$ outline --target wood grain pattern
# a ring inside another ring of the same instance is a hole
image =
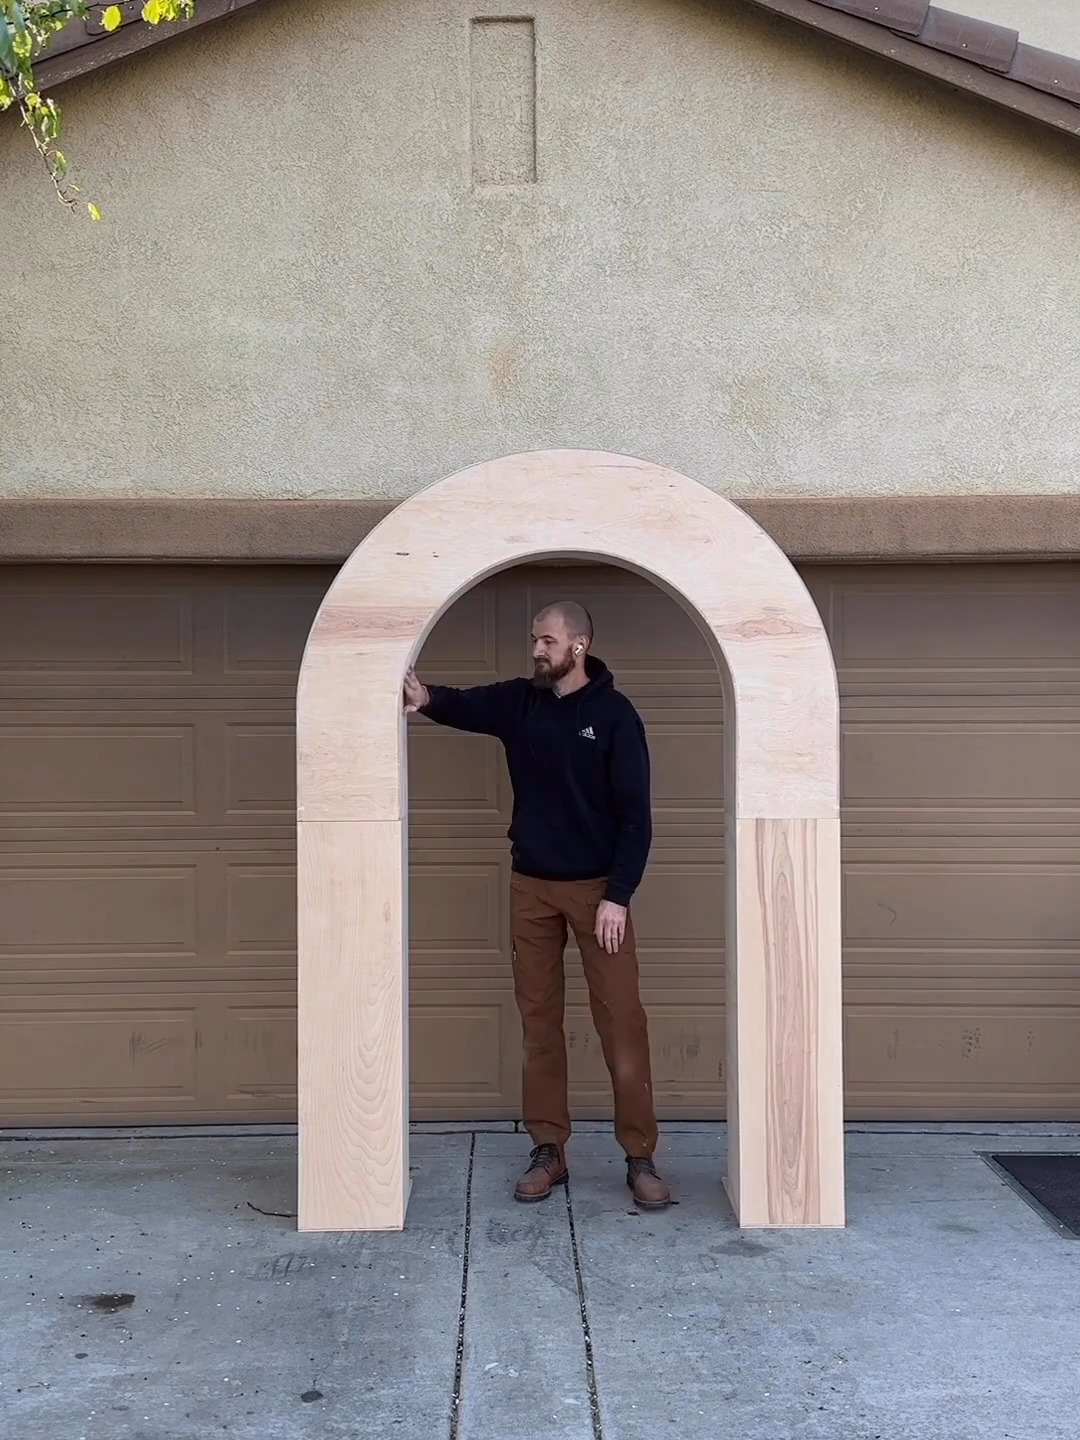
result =
[[[301,1230],[398,1230],[404,1226],[408,1178],[407,1056],[403,826],[400,822],[301,823],[298,836],[299,905],[298,1086],[300,1139],[298,1224]]]
[[[724,764],[729,853],[729,1185],[740,1224],[842,1224],[843,1204],[839,1023],[838,710],[835,670],[821,619],[800,577],[773,541],[740,509],[713,491],[659,465],[601,452],[562,450],[518,455],[473,467],[432,486],[396,508],[350,556],[323,603],[308,641],[298,691],[301,1224],[303,1228],[397,1228],[404,1221],[407,1134],[405,912],[406,745],[400,698],[402,678],[440,615],[479,579],[524,561],[558,557],[607,560],[649,578],[697,617],[720,666],[729,716]]]
[[[800,577],[773,541],[740,508],[693,480],[647,462],[597,452],[555,451],[524,454],[470,468],[407,499],[376,527],[342,568],[312,629],[300,684],[298,734],[301,750],[299,807],[302,820],[369,818],[372,791],[378,794],[380,816],[400,816],[401,771],[391,762],[401,743],[389,677],[402,675],[443,609],[484,576],[530,559],[559,557],[610,560],[651,579],[700,618],[726,674],[740,723],[738,771],[728,800],[738,815],[833,817],[838,811],[837,694],[829,646],[817,611]]]
[[[839,820],[736,819],[734,823],[737,961],[729,972],[729,1011],[736,1034],[739,1112],[731,1133],[728,1184],[742,1226],[836,1226],[844,1224],[842,1169],[843,1122],[842,1101]]]

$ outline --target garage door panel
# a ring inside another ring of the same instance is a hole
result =
[[[203,851],[177,852],[174,848],[152,857],[147,847],[121,847],[93,859],[76,851],[47,855],[48,864],[37,864],[24,853],[0,856],[0,907],[7,921],[0,933],[3,984],[12,992],[34,982],[35,976],[47,971],[54,983],[77,981],[123,986],[197,984],[199,977],[250,982],[255,976],[288,976],[295,985],[296,924],[295,861],[288,849],[273,858],[242,846],[230,851],[205,841]]]
[[[959,821],[951,832],[946,826],[906,830],[900,827],[891,834],[883,834],[883,827],[847,827],[842,852],[844,875],[850,869],[875,867],[904,869],[916,866],[1000,864],[1035,868],[1076,863],[1077,848],[1073,841],[1076,831],[1070,820],[1048,822],[1041,830],[1035,823],[1028,827],[1016,821],[1007,829],[997,831],[991,820],[986,828]]]
[[[1080,815],[1080,723],[1052,725],[1008,724],[989,725],[972,721],[947,725],[847,724],[842,728],[843,760],[842,794],[847,814],[854,817],[874,808],[955,814],[957,808],[988,809],[1070,809]]]
[[[844,877],[844,943],[857,945],[876,940],[907,942],[918,940],[973,941],[992,939],[998,942],[1031,943],[1058,941],[1080,945],[1080,866],[954,865],[943,859],[936,864],[905,867],[848,865]]]
[[[1047,1006],[972,1003],[967,996],[954,994],[954,1004],[848,1006],[845,1017],[845,1065],[849,1089],[869,1101],[876,1094],[920,1094],[924,1108],[948,1112],[953,1095],[964,1095],[970,1101],[981,1093],[998,1096],[1014,1093],[1049,1108],[1080,1095],[1080,1076],[1076,1063],[1076,1037],[1080,1030],[1080,1004],[1051,1009]]]
[[[496,1118],[519,1112],[519,1052],[512,995],[480,990],[464,996],[452,989],[431,988],[421,997],[414,997],[410,1007],[410,1048],[412,1105],[415,1118],[480,1115]]]
[[[252,816],[264,819],[269,815],[278,815],[295,824],[296,798],[296,741],[294,724],[249,720],[225,724],[226,766],[224,812],[231,819]]]
[[[829,593],[829,624],[838,666],[901,667],[948,664],[960,668],[1038,668],[1050,662],[1080,663],[1080,596],[1073,575],[1056,567],[1017,567],[1008,571],[995,567],[939,566],[906,570],[897,566],[834,582]]]
[[[107,864],[95,863],[87,857],[71,857],[66,862],[38,865],[0,864],[0,910],[3,914],[0,950],[17,969],[19,957],[129,954],[194,955],[198,945],[198,877],[195,863],[164,865],[120,861],[116,856]]]
[[[295,963],[297,918],[296,863],[286,861],[275,863],[225,860],[226,892],[225,943],[229,964],[262,957],[286,958]]]
[[[296,819],[296,767],[295,702],[267,699],[260,707],[249,704],[250,697],[237,695],[214,704],[195,700],[197,737],[196,762],[198,813],[192,822],[192,833],[267,837],[283,833],[294,838]]]
[[[720,723],[692,723],[646,719],[651,764],[654,823],[686,818],[686,812],[708,812],[715,823],[722,827],[723,805],[723,729]]]
[[[137,593],[114,572],[74,571],[63,577],[53,567],[20,568],[0,592],[0,673],[13,682],[78,677],[100,681],[110,676],[190,675],[193,671],[194,610],[192,596],[181,586],[155,586],[148,592]]]
[[[412,955],[426,958],[449,953],[459,955],[463,962],[505,957],[509,929],[506,900],[508,867],[501,858],[484,861],[448,857],[442,861],[417,856],[410,864],[409,935]]]
[[[288,580],[268,578],[265,572],[255,572],[240,583],[226,580],[222,587],[221,602],[223,641],[222,669],[225,676],[240,678],[278,678],[295,680],[308,634],[326,589],[322,584],[304,584],[300,577],[303,572],[284,573]]]
[[[655,1003],[650,1018],[650,1041],[655,1085],[664,1098],[674,1103],[691,1091],[701,1098],[708,1094],[722,1104],[726,1026],[722,992],[714,991],[710,1000],[682,1006]]]
[[[985,994],[988,989],[1004,984],[1040,997],[1047,984],[1075,984],[1077,973],[1077,944],[1072,939],[1051,944],[1027,942],[1020,944],[990,940],[971,942],[925,942],[915,947],[882,942],[876,946],[844,944],[845,993],[853,997],[867,990],[886,1001],[889,991],[901,993],[912,988],[973,989]]]
[[[707,984],[722,995],[724,987],[725,964],[723,945],[715,943],[703,948],[680,946],[676,952],[669,944],[657,946],[639,945],[638,952],[641,994],[650,1002],[662,1002],[672,991],[679,992],[686,987],[695,988]]]
[[[295,702],[269,701],[260,709],[233,707],[231,719],[228,699],[196,700],[182,706],[173,696],[153,704],[113,700],[111,710],[99,695],[85,701],[73,695],[60,702],[54,696],[44,708],[22,700],[5,706],[12,723],[0,728],[0,843],[21,837],[28,830],[42,843],[83,831],[85,839],[116,837],[135,830],[141,839],[173,834],[206,835],[249,826],[266,833],[269,825],[290,836],[295,830]]]
[[[505,678],[500,671],[500,588],[497,582],[487,582],[465,594],[439,619],[422,648],[422,667],[425,678],[433,682],[455,685],[489,684]]]
[[[224,1099],[228,1107],[241,1116],[245,1107],[262,1112],[268,1107],[287,1118],[295,1110],[297,1082],[296,1011],[295,996],[286,995],[226,1004],[223,1054],[225,1061]]]
[[[435,823],[489,823],[507,828],[510,814],[509,791],[500,745],[490,737],[450,732],[425,721],[409,728],[409,776],[410,826],[414,829]]]
[[[195,817],[195,726],[163,723],[58,724],[44,721],[0,727],[0,814],[25,822],[40,819],[46,823],[63,814],[101,823],[118,816],[134,816],[145,822],[157,817],[166,822]]]
[[[849,667],[839,672],[841,721],[852,719],[933,721],[949,718],[979,720],[1075,721],[1080,711],[1080,674],[1062,667],[986,669],[964,670],[947,666],[934,670],[877,670]]]
[[[230,993],[226,982],[204,981],[194,990],[145,994],[75,986],[12,998],[0,1023],[0,1123],[164,1123],[236,1121],[287,1121],[295,1117],[295,984],[276,992],[248,984],[241,993]]]
[[[640,946],[644,949],[697,947],[710,940],[717,941],[723,935],[724,913],[724,876],[721,864],[704,864],[696,857],[654,859],[650,864],[633,903],[634,928]]]
[[[408,741],[410,842],[414,845],[444,841],[473,843],[488,837],[504,849],[512,802],[500,745],[492,738],[449,731],[420,718],[409,725]],[[428,682],[464,686],[491,684],[508,677],[500,670],[507,643],[504,586],[494,579],[467,593],[439,620],[424,645],[417,667]],[[515,638],[521,639],[520,626],[515,626]]]
[[[138,1109],[164,1102],[191,1107],[197,1100],[197,1007],[190,1005],[88,995],[48,999],[40,1005],[31,996],[10,1001],[0,1019],[0,1113],[22,1119],[48,1112],[58,1105],[64,1114],[91,1114],[102,1104]]]

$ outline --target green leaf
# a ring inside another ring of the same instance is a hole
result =
[[[10,69],[14,69],[15,55],[13,43],[13,30],[6,17],[0,17],[0,64]]]
[[[101,221],[102,217],[101,213],[97,205],[92,202],[87,202],[87,209],[92,220],[97,221]]]
[[[104,29],[109,32],[113,32],[122,25],[123,16],[120,7],[115,4],[107,6],[102,15],[101,20]]]
[[[161,22],[164,11],[164,7],[161,0],[147,0],[142,11],[142,17],[148,24],[155,25]]]

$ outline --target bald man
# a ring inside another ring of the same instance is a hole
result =
[[[629,906],[644,872],[651,842],[650,767],[643,724],[630,701],[615,689],[609,669],[590,653],[594,630],[588,612],[578,603],[563,600],[538,614],[532,629],[533,677],[468,689],[423,685],[411,671],[404,685],[405,709],[455,729],[495,736],[504,744],[513,789],[511,911],[515,992],[523,1028],[523,1107],[525,1124],[533,1144],[528,1167],[517,1183],[514,1196],[522,1202],[542,1201],[569,1178],[564,1149],[570,1134],[564,1018],[564,950],[571,930],[582,957],[593,1017],[614,1089],[616,1137],[626,1153],[628,1186],[638,1207],[661,1210],[671,1203],[670,1190],[652,1163],[657,1141],[646,1016],[639,995],[638,966]]]

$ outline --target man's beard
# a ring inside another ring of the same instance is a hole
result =
[[[533,685],[540,689],[551,690],[574,670],[574,659],[572,650],[569,646],[559,661],[550,661],[543,657],[534,661]]]

